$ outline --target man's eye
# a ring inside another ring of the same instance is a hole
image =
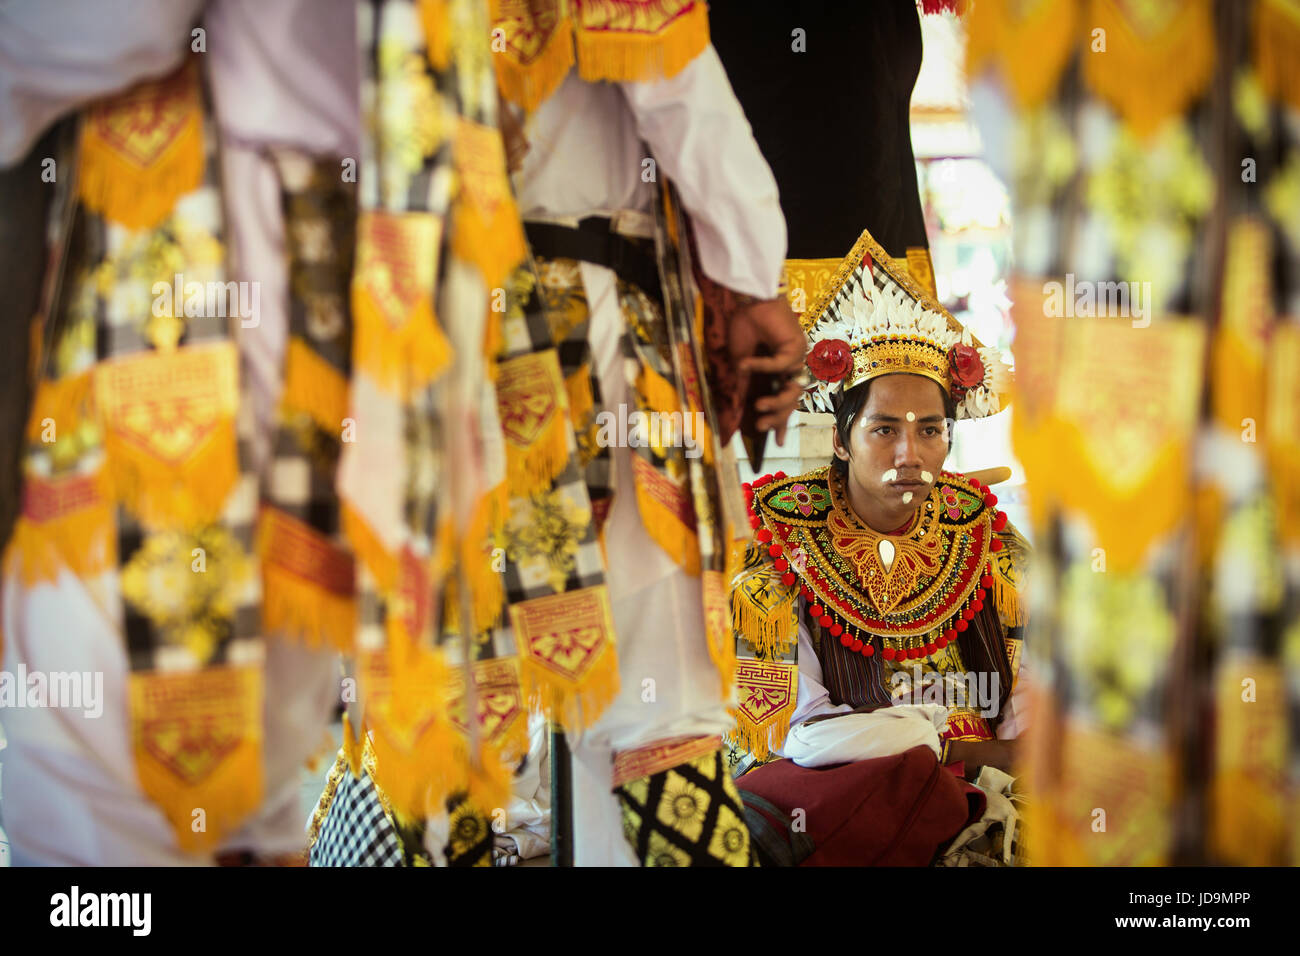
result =
[[[935,426],[928,426],[926,430],[926,434],[930,436],[935,436],[940,434],[940,430]]]
[[[889,433],[892,429],[888,426],[879,426],[875,431],[876,434],[884,435]]]

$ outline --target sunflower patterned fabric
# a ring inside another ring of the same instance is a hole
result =
[[[626,782],[615,791],[621,803],[625,836],[643,866],[757,866],[743,814],[743,808],[737,789],[725,766],[723,754],[719,749],[670,768]]]

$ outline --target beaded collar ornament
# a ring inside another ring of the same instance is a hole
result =
[[[985,417],[1000,410],[1011,376],[997,348],[985,347],[907,275],[897,270],[885,252],[865,230],[823,291],[800,318],[811,343],[805,362],[816,381],[805,389],[802,407],[814,411],[832,411],[834,395],[881,375],[902,373],[919,375],[933,379],[954,397],[957,419]]]
[[[967,630],[994,585],[991,556],[1004,548],[998,534],[1007,526],[1006,513],[996,510],[997,496],[976,480],[945,470],[907,529],[891,536],[871,530],[852,512],[840,475],[825,467],[801,476],[767,475],[743,486],[758,544],[765,547],[783,586],[792,587],[798,579],[812,618],[846,647],[869,658],[879,652],[884,660],[930,658]]]

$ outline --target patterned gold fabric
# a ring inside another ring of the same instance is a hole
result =
[[[727,769],[723,751],[715,751],[659,772],[631,780],[614,790],[622,807],[624,834],[643,866],[725,866],[740,867],[757,865],[738,792]]]

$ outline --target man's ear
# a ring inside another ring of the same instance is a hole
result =
[[[841,441],[840,433],[838,427],[832,426],[832,437],[833,451],[836,458],[846,462],[850,460],[850,454]]]

